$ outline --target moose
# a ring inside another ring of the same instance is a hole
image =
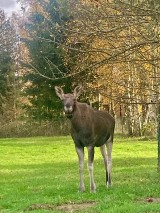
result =
[[[95,147],[100,147],[101,153],[103,157],[105,167],[106,175],[106,183],[107,187],[111,187],[111,178],[112,158],[111,154],[112,150],[114,131],[115,125],[115,119],[108,113],[104,111],[98,110],[93,109],[89,104],[83,103],[77,101],[82,92],[82,86],[78,86],[74,89],[73,94],[69,93],[66,95],[61,87],[55,86],[55,91],[58,97],[62,100],[65,114],[71,123],[71,135],[74,142],[79,161],[79,168],[80,182],[79,191],[85,191],[84,178],[84,147],[87,147],[88,155],[88,168],[90,180],[90,192],[96,192],[96,186],[94,180],[93,172],[94,150]],[[105,151],[107,146],[107,152]]]

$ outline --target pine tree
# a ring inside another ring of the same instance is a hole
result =
[[[70,78],[63,78],[68,71],[65,61],[66,53],[62,45],[65,39],[65,35],[61,29],[65,29],[65,23],[69,20],[69,16],[65,9],[61,9],[63,5],[61,5],[61,1],[49,0],[51,1],[34,1],[29,2],[30,9],[29,15],[27,15],[27,19],[30,20],[25,22],[25,33],[21,39],[25,44],[28,49],[29,55],[29,60],[24,64],[28,70],[25,74],[24,81],[30,85],[26,86],[25,93],[29,99],[30,103],[26,108],[32,117],[39,120],[49,120],[56,116],[59,110],[60,102],[57,102],[57,98],[55,98],[54,89],[54,85],[65,85],[66,88],[70,88]]]

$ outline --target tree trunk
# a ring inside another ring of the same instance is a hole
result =
[[[160,174],[160,101],[158,104],[158,129],[157,127],[158,133],[157,131],[158,135],[158,171]]]

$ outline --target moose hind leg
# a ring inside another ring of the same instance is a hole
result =
[[[106,173],[106,185],[108,185],[108,177],[107,164],[107,157],[106,148],[106,144],[104,144],[104,145],[100,147],[101,152],[104,162]]]
[[[78,156],[79,162],[79,168],[80,182],[79,191],[81,192],[85,191],[84,178],[84,148],[82,147],[76,147],[76,151]]]
[[[87,146],[88,152],[88,167],[90,179],[90,191],[92,192],[96,192],[96,186],[94,180],[93,172],[93,168],[94,154],[94,147],[90,146],[88,148]]]
[[[108,179],[107,186],[110,187],[111,185],[111,177],[112,163],[112,151],[113,141],[109,139],[107,143],[107,174],[108,172],[107,176],[108,174]]]

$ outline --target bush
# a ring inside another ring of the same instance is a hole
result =
[[[51,136],[62,135],[66,135],[70,134],[70,125],[67,119],[63,118],[62,119],[50,121],[43,121],[39,122],[34,120],[25,121],[16,121],[8,123],[2,125],[1,123],[0,127],[0,137],[23,137],[42,136]]]
[[[148,136],[155,137],[157,133],[157,128],[155,123],[153,122],[150,122],[146,123],[143,127],[143,131],[142,132],[144,136]]]

